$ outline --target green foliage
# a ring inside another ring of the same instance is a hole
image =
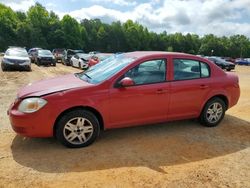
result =
[[[136,22],[129,20],[123,24],[119,21],[108,24],[103,23],[98,19],[84,19],[79,22],[67,14],[60,20],[58,16],[53,12],[49,12],[41,4],[37,3],[33,6],[25,13],[19,11],[15,12],[10,8],[0,3],[0,51],[4,51],[10,45],[26,46],[27,48],[36,47],[40,47],[49,49],[58,48],[63,48],[82,49],[87,52],[90,51],[115,52],[122,52],[140,50],[171,51],[182,52],[194,54],[209,55],[237,57],[250,57],[250,40],[246,36],[240,35],[236,35],[228,37],[218,37],[212,34],[201,37],[195,34],[187,34],[185,35],[181,33],[169,34],[165,31],[159,34],[153,32],[149,32],[147,28]]]

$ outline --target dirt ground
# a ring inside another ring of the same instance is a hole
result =
[[[69,149],[62,146],[53,138],[46,139],[24,138],[15,134],[12,130],[6,112],[11,102],[15,99],[17,91],[20,87],[36,80],[79,71],[80,70],[58,64],[57,67],[39,67],[32,65],[33,72],[0,72],[0,187],[126,187],[233,187],[250,187],[250,67],[237,67],[235,73],[240,76],[241,95],[238,105],[227,111],[226,115],[222,123],[217,128],[206,128],[201,126],[195,120],[180,121],[154,125],[105,131],[91,147],[76,149]]]

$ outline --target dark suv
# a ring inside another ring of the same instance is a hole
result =
[[[38,66],[43,65],[51,65],[56,66],[56,63],[55,58],[51,52],[50,50],[49,50],[42,49],[38,50],[35,58],[35,62]]]
[[[30,50],[29,48],[28,54],[30,58],[31,62],[31,63],[35,63],[37,51],[43,48],[31,48]]]

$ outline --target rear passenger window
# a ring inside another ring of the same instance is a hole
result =
[[[210,75],[210,73],[208,65],[204,63],[195,60],[181,59],[174,59],[174,63],[173,61],[174,67],[174,80],[185,80],[202,78],[209,77]]]

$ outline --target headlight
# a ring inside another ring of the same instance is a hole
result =
[[[18,111],[25,113],[32,113],[37,111],[47,104],[47,101],[41,98],[28,98],[26,99],[25,99],[20,103],[18,107]]]
[[[4,57],[2,61],[5,63],[9,63],[11,62],[7,59],[5,58]]]

